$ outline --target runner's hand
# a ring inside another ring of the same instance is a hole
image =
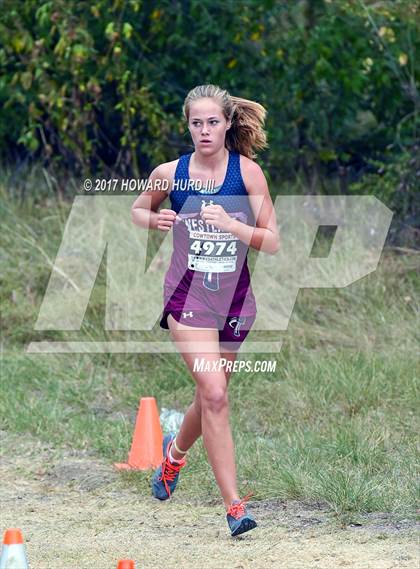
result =
[[[211,224],[220,229],[224,231],[230,231],[231,224],[233,220],[223,208],[221,205],[210,205],[204,206],[201,210],[201,217],[207,224]]]
[[[174,222],[177,217],[176,211],[169,209],[161,209],[158,213],[158,220],[157,229],[164,231],[169,231],[173,226]]]

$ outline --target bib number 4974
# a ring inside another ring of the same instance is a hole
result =
[[[190,248],[197,256],[203,251],[205,255],[213,255],[220,256],[224,252],[230,256],[236,255],[237,248],[235,240],[229,243],[225,242],[220,242],[204,241],[196,240],[191,243]]]

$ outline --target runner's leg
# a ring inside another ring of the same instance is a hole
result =
[[[211,363],[220,360],[221,355],[219,350],[218,329],[206,329],[187,326],[177,323],[170,314],[167,321],[175,344],[186,343],[192,345],[196,342],[208,342],[212,347],[212,353],[200,352],[197,344],[197,351],[189,353],[180,351],[197,386],[196,402],[198,400],[201,410],[201,428],[205,447],[226,507],[230,505],[232,500],[239,499],[236,480],[236,470],[233,441],[229,421],[229,406],[227,390],[228,380],[223,369],[211,371],[194,371],[194,362],[197,357]],[[199,429],[197,404],[195,404],[195,414],[190,414],[184,429],[185,418],[180,431],[177,436],[177,445],[182,450],[188,450],[188,446],[194,437],[198,438]],[[189,437],[187,429],[190,424],[194,430],[194,436]]]
[[[176,441],[178,448],[187,451],[202,434],[201,417],[201,399],[199,395],[199,389],[197,385],[193,402],[188,408],[186,412],[181,426],[177,434]],[[232,363],[236,360],[237,353],[233,352],[222,352],[221,357]],[[232,372],[231,366],[227,365],[224,369],[227,387],[229,382]],[[172,454],[175,460],[181,460],[185,454],[178,453],[174,447],[172,450]]]

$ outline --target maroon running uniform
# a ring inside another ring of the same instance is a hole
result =
[[[238,350],[248,333],[256,317],[256,304],[250,281],[250,276],[247,261],[248,246],[231,233],[207,223],[199,216],[203,206],[220,204],[231,217],[255,227],[255,218],[249,203],[248,195],[240,171],[240,154],[230,151],[224,184],[217,188],[195,186],[189,178],[189,165],[191,154],[181,156],[177,165],[172,189],[169,195],[172,209],[179,215],[173,226],[173,251],[170,264],[164,279],[164,311],[159,325],[168,330],[167,318],[169,313],[179,322],[193,327],[214,328],[219,329],[219,341],[229,349]]]

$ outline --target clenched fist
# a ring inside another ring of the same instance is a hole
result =
[[[158,213],[158,220],[157,229],[164,231],[169,231],[173,226],[175,220],[178,214],[173,210],[169,209],[161,209]]]
[[[201,217],[207,224],[211,224],[223,231],[230,231],[233,220],[221,205],[209,205],[201,208]]]

